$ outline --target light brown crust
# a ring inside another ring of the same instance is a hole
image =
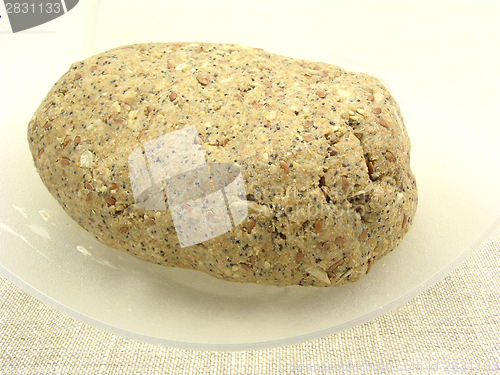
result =
[[[226,280],[267,284],[329,286],[357,280],[371,269],[373,263],[396,247],[410,227],[417,207],[417,188],[410,166],[410,143],[399,108],[392,96],[378,80],[368,75],[349,72],[328,64],[288,58],[239,45],[168,43],[164,44],[143,44],[121,47],[73,64],[48,93],[28,126],[28,138],[35,165],[43,182],[71,217],[103,243],[145,260],[164,265],[196,269]],[[130,153],[142,144],[161,135],[187,126],[195,126],[208,163],[235,163],[240,167],[249,204],[249,217],[230,232],[197,245],[180,248],[169,210],[153,211],[137,208],[132,194],[127,163]]]

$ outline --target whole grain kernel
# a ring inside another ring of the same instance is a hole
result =
[[[43,110],[43,112],[46,112],[54,103],[50,101],[51,102],[48,102],[44,105]]]
[[[92,195],[91,193],[87,194],[86,201],[86,202],[90,202],[92,197]]]
[[[375,99],[375,97],[373,95],[369,95],[368,98],[369,101],[373,102]]]
[[[92,74],[93,73],[97,70],[97,66],[92,66],[91,69]]]
[[[340,266],[345,262],[343,258],[339,260],[335,263],[328,269],[333,270],[334,270]],[[343,245],[338,245],[341,246]]]
[[[310,142],[315,138],[313,138],[309,136],[304,136],[302,137],[305,142]]]
[[[66,137],[62,145],[63,150],[71,141],[71,138],[69,136],[67,137]]]
[[[325,242],[322,246],[322,250],[324,251],[328,251],[331,248],[332,244],[332,242],[330,241]]]
[[[314,228],[316,234],[317,234],[321,232],[322,231],[322,227],[323,225],[322,220],[319,220],[315,223]]]
[[[76,136],[74,139],[74,143],[78,145],[78,143],[79,145],[81,141],[81,137],[80,136]]]
[[[379,124],[384,127],[388,129],[389,129],[389,127],[385,120],[383,118],[379,118],[377,119]]]
[[[40,159],[43,153],[44,153],[44,149],[43,148],[39,150],[38,153],[38,158]]]
[[[49,102],[43,106],[43,111],[44,113],[47,112],[50,107],[54,105],[54,103],[53,102]]]
[[[171,92],[171,94],[169,96],[170,101],[172,101],[172,102],[176,100],[177,96],[177,93],[175,92]]]
[[[147,129],[145,129],[141,130],[141,131],[137,137],[137,140],[141,140],[140,139],[147,131]]]
[[[304,124],[304,128],[309,128],[314,125],[314,122],[312,121],[308,121]]]
[[[283,161],[280,161],[279,165],[281,169],[282,169],[285,174],[289,174],[289,168],[288,164]]]
[[[84,185],[85,188],[89,190],[94,190],[93,186],[88,182],[85,182]]]
[[[61,160],[61,164],[66,165],[66,166],[71,164],[71,161],[67,158],[62,158]]]
[[[371,176],[374,172],[374,166],[372,162],[370,160],[367,164],[368,170],[368,172]]]
[[[368,233],[368,229],[366,229],[359,235],[358,240],[359,241],[364,241],[362,240],[366,239]]]
[[[332,156],[336,156],[338,154],[338,150],[333,146],[329,146],[327,149],[327,150],[331,157]]]
[[[250,234],[251,234],[251,233],[254,228],[256,224],[256,222],[253,218],[249,220],[247,224],[247,233]]]
[[[112,183],[109,185],[109,189],[112,190],[117,188],[119,186],[115,183]]]
[[[380,114],[382,112],[381,108],[373,108],[372,111],[374,114]]]
[[[128,232],[129,229],[126,227],[121,227],[120,230],[120,232],[124,234]]]
[[[403,219],[401,227],[404,228],[405,228],[406,224],[407,224],[408,218],[406,214],[403,216]]]
[[[244,263],[240,263],[240,265],[243,269],[247,271],[251,271],[252,270],[252,266],[248,264]]]
[[[81,79],[82,78],[82,74],[80,73],[76,73],[75,78],[77,80]]]
[[[145,224],[148,226],[151,226],[155,224],[155,220],[151,218],[149,218],[145,220]]]
[[[113,197],[109,196],[104,196],[104,198],[105,202],[109,205],[115,205],[116,201]]]
[[[321,98],[324,99],[327,95],[324,91],[318,90],[317,92],[316,90],[316,95]]]
[[[208,85],[209,81],[210,80],[206,77],[208,76],[202,75],[198,75],[197,78],[198,82],[202,85],[204,86]]]
[[[342,191],[343,195],[346,195],[349,190],[349,185],[350,187],[347,177],[343,176],[342,176],[341,181],[342,179]]]
[[[43,127],[44,129],[49,128],[52,124],[52,122],[51,121],[47,121],[44,125]]]
[[[335,242],[336,245],[340,247],[342,247],[344,244],[344,238],[340,236],[338,237],[336,237]]]
[[[301,262],[304,257],[304,255],[300,250],[296,253],[295,258],[296,262],[299,263]]]
[[[390,162],[395,162],[396,160],[395,156],[389,151],[388,150],[385,154],[385,158]]]
[[[367,274],[369,273],[371,269],[373,264],[373,260],[372,260],[368,261],[368,263],[366,273]]]

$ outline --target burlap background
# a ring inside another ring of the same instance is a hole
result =
[[[64,316],[25,293],[4,279],[0,279],[0,374],[251,374],[312,374],[421,373],[475,374],[476,373],[500,373],[500,230],[463,264],[438,284],[400,308],[368,323],[333,336],[297,345],[265,350],[238,352],[200,352],[157,347],[128,340],[98,330]]]

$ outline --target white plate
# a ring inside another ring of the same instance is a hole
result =
[[[2,63],[2,122],[0,130],[0,161],[2,177],[0,184],[0,273],[40,300],[77,319],[110,332],[141,341],[180,348],[208,350],[244,350],[291,344],[326,336],[373,319],[411,299],[445,276],[486,239],[500,223],[500,158],[496,150],[499,133],[497,110],[499,95],[498,6],[493,2],[471,3],[441,2],[418,2],[242,1],[182,2],[110,0],[77,5],[69,14],[42,27],[42,31],[15,35],[0,34],[7,57]],[[414,225],[401,245],[392,253],[374,265],[369,275],[354,284],[335,288],[273,287],[225,282],[195,271],[165,268],[140,261],[102,245],[69,218],[42,185],[33,166],[26,139],[26,125],[52,83],[76,60],[118,45],[151,41],[187,41],[232,42],[266,49],[271,52],[330,63],[377,76],[385,82],[399,102],[412,143],[412,166],[419,187],[419,206]],[[86,27],[80,27],[76,17],[88,17]]]

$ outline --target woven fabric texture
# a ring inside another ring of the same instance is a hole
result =
[[[297,345],[264,350],[236,352],[203,352],[165,348],[136,342],[103,332],[67,317],[40,302],[4,279],[0,278],[0,374],[218,374],[337,374],[442,373],[455,374],[500,373],[500,230],[457,269],[435,286],[396,310],[365,324],[332,336]]]

